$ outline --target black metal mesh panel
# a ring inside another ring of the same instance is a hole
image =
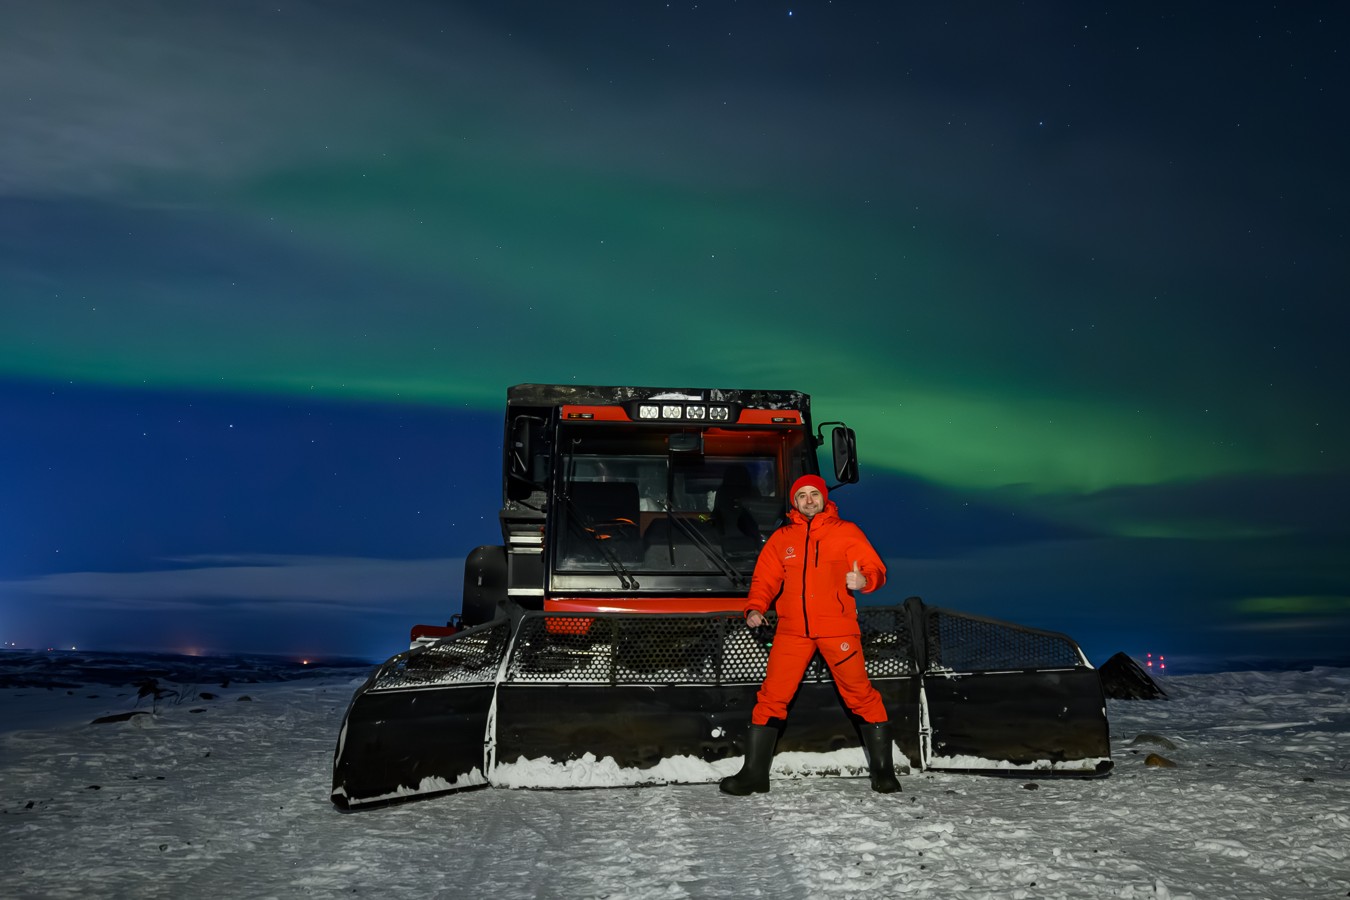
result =
[[[858,614],[867,673],[871,678],[912,675],[917,673],[916,655],[907,613],[904,607],[865,607],[858,610]],[[818,657],[815,664],[825,668]]]
[[[508,663],[506,682],[556,682],[602,684],[707,683],[759,681],[763,676],[767,650],[735,615],[636,615],[530,614],[522,618],[516,646]]]
[[[531,614],[522,618],[518,640],[507,667],[505,681],[521,683],[652,684],[692,683],[705,684],[756,684],[763,680],[769,649],[746,627],[739,615],[636,615]],[[870,676],[877,677],[913,674],[916,670],[907,622],[901,609],[868,609],[860,613],[865,658]],[[831,676],[818,656],[806,673],[806,680],[824,681]]]
[[[510,623],[504,619],[450,636],[428,646],[408,651],[392,658],[379,670],[370,689],[375,691],[402,688],[454,684],[477,684],[494,682],[510,638]]]
[[[1083,664],[1078,645],[1065,635],[1013,625],[1003,622],[929,608],[926,619],[928,670],[968,672],[1016,670],[1044,668],[1072,668]]]

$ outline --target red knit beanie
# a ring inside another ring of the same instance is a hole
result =
[[[822,496],[822,503],[828,503],[828,490],[825,482],[819,475],[808,474],[800,477],[793,483],[789,496],[789,504],[795,507],[795,498],[799,490],[804,487],[809,486],[817,488],[820,492]]]

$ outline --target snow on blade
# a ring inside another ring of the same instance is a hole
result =
[[[939,770],[953,770],[1022,771],[1095,772],[1097,767],[1111,761],[1107,758],[1094,758],[1065,761],[1038,760],[1027,763],[1014,763],[1009,761],[962,755],[954,756],[933,756],[928,763],[929,768]]]
[[[673,784],[707,784],[736,773],[743,765],[743,757],[732,757],[710,762],[687,756],[668,757],[649,768],[621,768],[612,757],[597,758],[590,752],[580,758],[558,762],[548,757],[496,764],[490,780],[494,786],[506,788],[557,789],[620,787]],[[784,752],[775,755],[772,774],[780,779],[822,775],[861,777],[868,773],[862,748],[846,748],[826,753]],[[904,756],[896,749],[895,756],[902,761]],[[902,773],[906,770],[901,762],[897,770]]]
[[[397,790],[380,795],[357,798],[348,798],[345,791],[340,786],[333,791],[333,795],[347,797],[350,807],[365,806],[392,802],[426,794],[441,793],[488,785],[488,781],[478,768],[449,780],[434,776],[424,777],[416,787],[401,787]]]
[[[740,766],[724,766],[728,760],[709,763],[687,756],[665,758],[651,768],[621,768],[612,757],[597,758],[590,752],[577,759],[558,762],[549,757],[523,759],[513,763],[498,763],[493,770],[491,780],[494,786],[509,788],[588,788],[648,785],[706,783],[735,772]]]

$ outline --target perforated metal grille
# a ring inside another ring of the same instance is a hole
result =
[[[564,615],[534,614],[522,619],[518,639],[507,667],[506,681],[527,683],[650,684],[692,683],[709,684],[758,683],[764,678],[769,649],[746,627],[739,616]],[[864,653],[870,676],[877,677],[913,674],[915,670],[909,630],[902,610],[889,608],[860,611]],[[827,668],[818,656],[806,673],[806,680],[823,681],[830,678]]]
[[[1065,635],[1017,626],[1006,623],[929,608],[926,619],[929,670],[948,670],[962,672],[1013,670],[1044,668],[1070,668],[1083,664],[1077,644]]]
[[[913,637],[910,627],[907,612],[904,607],[873,607],[859,609],[858,616],[863,642],[863,649],[867,672],[872,677],[906,676],[916,674],[917,668]],[[818,656],[813,664],[825,668]]]
[[[392,658],[380,669],[370,690],[382,690],[439,685],[487,683],[494,682],[510,638],[510,623],[504,620],[457,634],[426,647],[408,651]]]
[[[520,620],[519,633],[506,669],[506,681],[524,683],[633,684],[743,684],[763,681],[769,650],[736,615],[707,616],[528,613]],[[1066,636],[926,606],[924,632],[927,636],[928,671],[970,672],[1076,667],[1084,664],[1076,643]],[[494,683],[509,644],[511,623],[503,620],[458,634],[430,646],[395,656],[377,672],[371,691],[442,685]],[[863,650],[870,678],[909,676],[918,673],[908,607],[869,607],[858,610]],[[804,681],[829,681],[828,669],[818,655],[807,669]]]
[[[712,683],[755,681],[762,679],[768,651],[746,628],[738,616],[603,615],[531,614],[521,620],[517,642],[507,667],[506,682],[554,682],[603,684]]]

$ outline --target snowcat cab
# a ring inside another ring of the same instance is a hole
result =
[[[769,650],[742,623],[744,604],[760,547],[788,510],[788,487],[802,474],[817,474],[822,432],[812,430],[809,396],[799,392],[520,384],[507,390],[500,545],[476,548],[466,560],[462,611],[458,623],[414,627],[412,648],[381,665],[351,701],[335,751],[332,801],[345,810],[490,784],[527,784],[531,764],[603,760],[629,773],[629,784],[715,779],[708,763],[739,756]],[[885,699],[900,750],[912,767],[1097,775],[1111,768],[1103,695],[1096,673],[1073,641],[1062,635],[932,608],[912,597],[900,605],[859,608],[869,675]],[[865,773],[859,734],[819,659],[808,669],[777,751],[793,772]],[[859,479],[854,433],[841,423],[830,423],[834,481],[843,484]],[[693,779],[662,764],[681,757],[702,763],[704,775]]]

